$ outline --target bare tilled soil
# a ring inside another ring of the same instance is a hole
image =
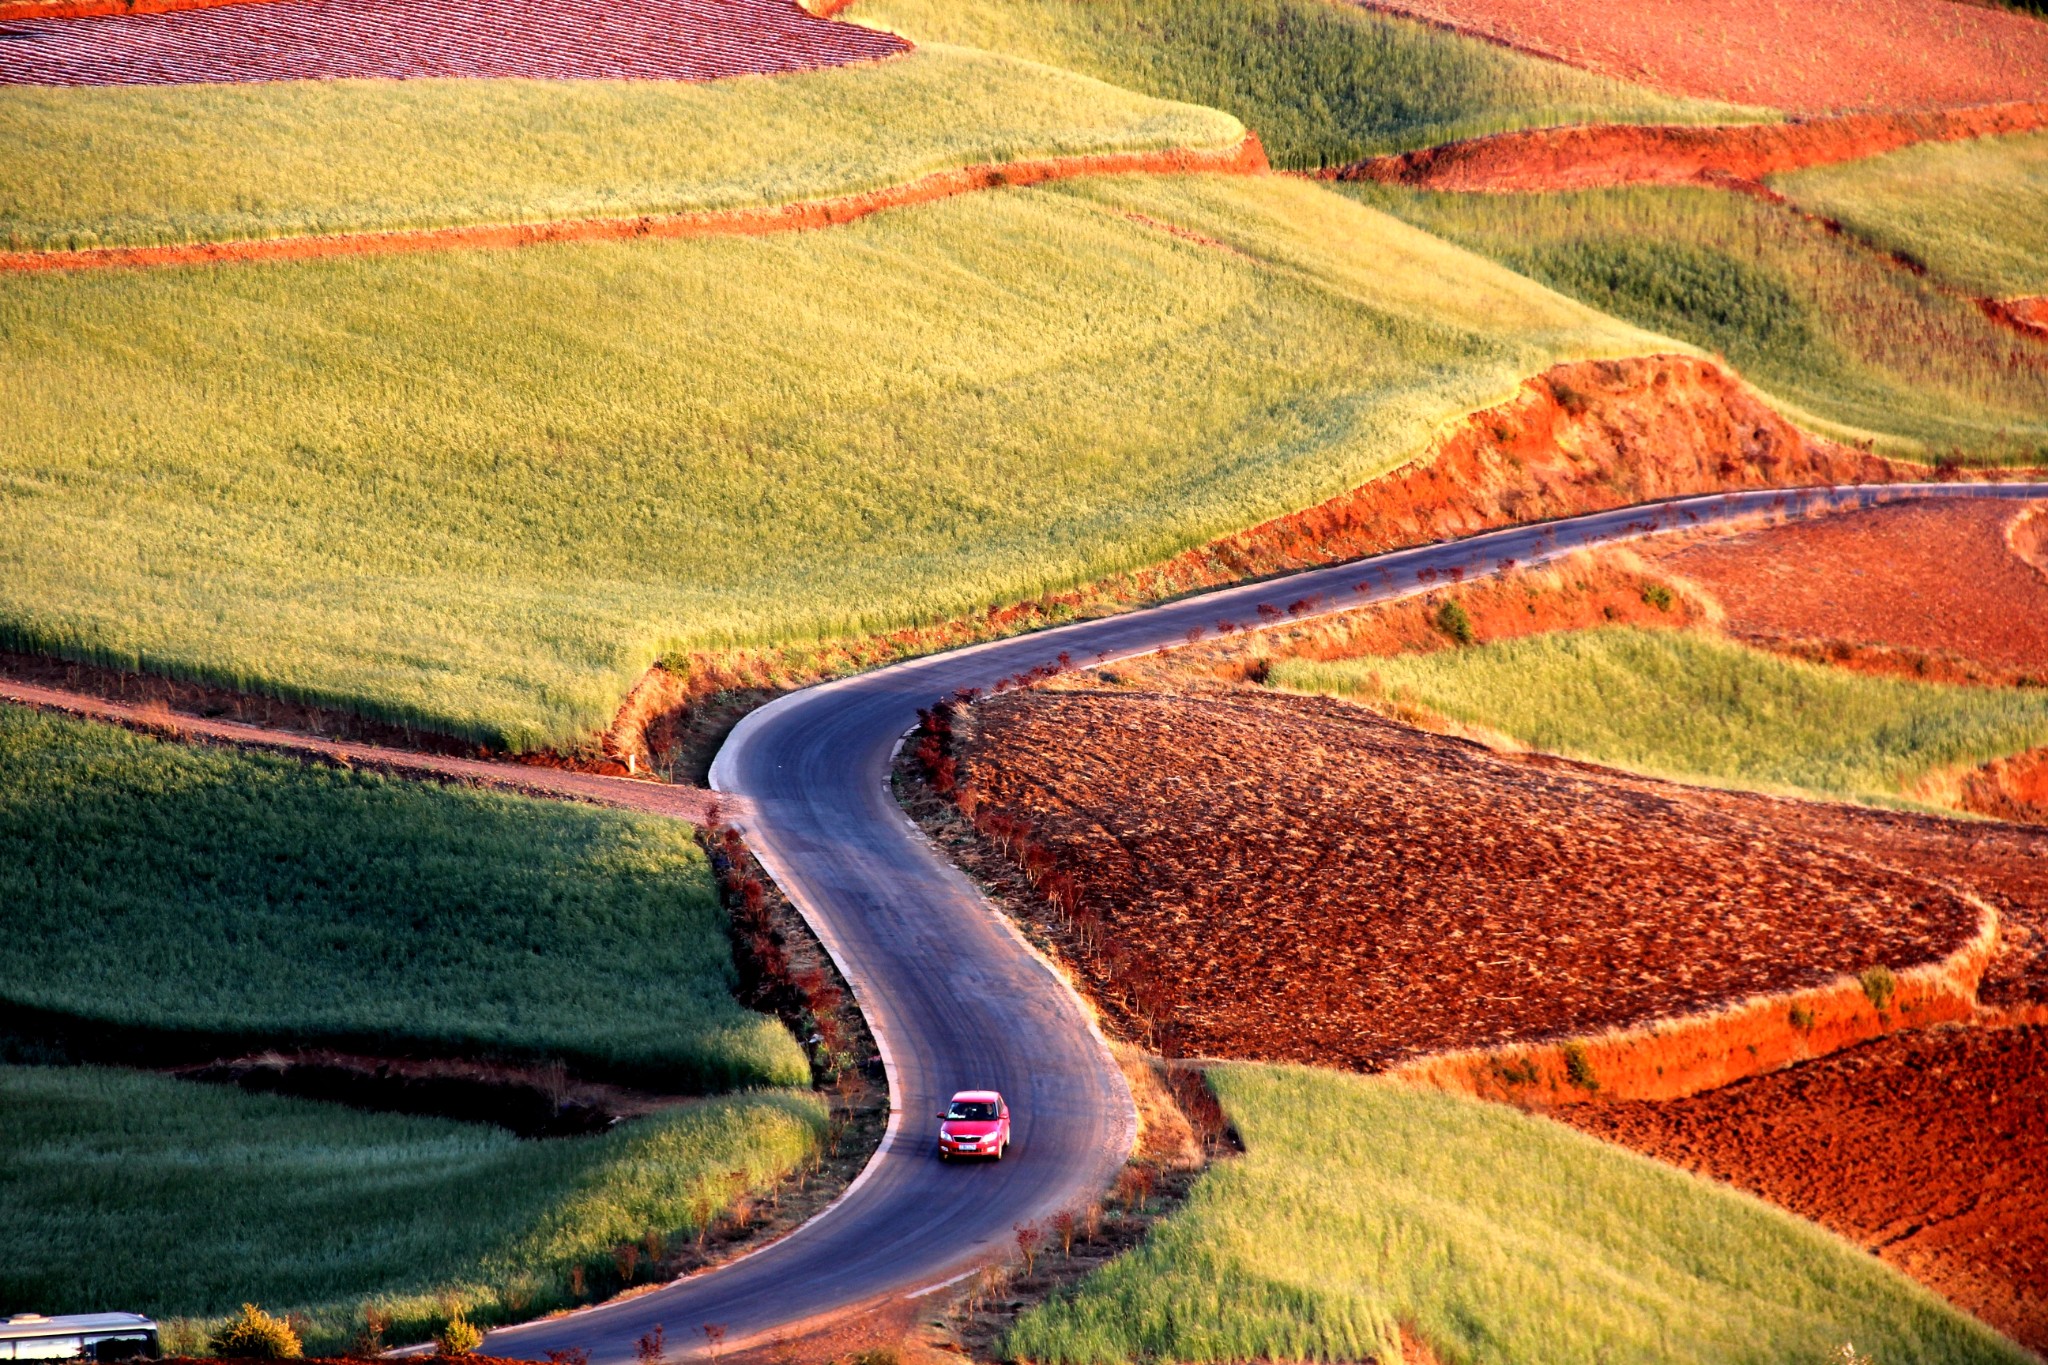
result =
[[[1674,545],[1647,544],[1640,553],[1649,564],[1694,584],[1722,606],[1726,631],[1754,643],[1874,671],[1993,683],[2048,682],[2048,577],[2038,565],[2042,530],[2048,527],[2048,505],[1963,501],[1888,506]]]
[[[1686,1099],[1573,1107],[1558,1116],[1588,1132],[1737,1185],[1838,1231],[2035,1350],[2048,1348],[2048,1124],[2048,1028],[1942,1029],[1893,1035],[1831,1056]]]
[[[1779,803],[1722,794],[1700,803],[1685,789],[1585,767],[1525,762],[1324,699],[1258,694],[1014,693],[977,706],[955,724],[954,745],[976,827],[1021,856],[1049,863],[1039,886],[1069,904],[1072,955],[1095,995],[1127,1026],[1181,1052],[1383,1069],[1422,1054],[1562,1038],[1718,1009],[1761,993],[1825,987],[1843,974],[1881,965],[1899,973],[1961,953],[1980,931],[1982,908],[1965,894],[1842,848],[1786,833],[1773,819]]]
[[[1371,7],[1411,15],[1601,73],[1699,97],[1810,114],[1856,108],[1909,109],[1980,104],[2048,95],[2048,24],[1997,8],[1938,0],[1722,0],[1637,0],[1633,3],[1559,4],[1552,0],[1382,0]]]

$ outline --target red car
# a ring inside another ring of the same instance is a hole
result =
[[[938,1116],[942,1120],[938,1143],[938,1155],[942,1161],[956,1157],[985,1157],[1000,1160],[1009,1146],[1011,1138],[1010,1114],[1006,1103],[998,1092],[971,1090],[956,1093],[946,1112]]]

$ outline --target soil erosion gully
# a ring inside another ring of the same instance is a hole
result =
[[[838,1202],[794,1233],[736,1261],[641,1295],[488,1334],[488,1354],[541,1360],[552,1350],[588,1349],[592,1365],[633,1361],[636,1341],[660,1323],[677,1356],[704,1353],[707,1323],[724,1329],[721,1350],[765,1344],[856,1310],[921,1298],[1013,1248],[1015,1229],[1097,1198],[1130,1151],[1136,1115],[1126,1084],[1074,994],[906,819],[887,788],[891,756],[923,705],[1064,660],[1082,668],[1161,650],[1232,625],[1254,629],[1275,608],[1288,620],[1334,613],[1561,556],[1586,546],[1776,514],[1790,517],[1926,497],[2048,498],[2048,483],[1897,485],[1750,491],[1693,497],[1476,535],[1209,592],[1117,616],[959,649],[792,693],[752,713],[733,731],[710,772],[715,789],[747,799],[739,823],[756,855],[805,916],[842,969],[871,1025],[888,1075],[892,1112],[879,1152]],[[1001,1164],[963,1167],[936,1160],[934,1116],[956,1088],[1000,1088],[1015,1111],[1015,1150]]]

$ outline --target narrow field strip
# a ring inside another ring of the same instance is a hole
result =
[[[1824,117],[1781,123],[1725,126],[1600,124],[1503,132],[1401,153],[1367,158],[1320,173],[1327,179],[1373,182],[1444,191],[1538,192],[1654,184],[1692,184],[1716,174],[1749,179],[1876,156],[1917,144],[2026,133],[2048,127],[2048,100],[1985,105],[1966,109]]]
[[[758,236],[841,225],[884,210],[928,203],[980,190],[1027,186],[1077,177],[1129,174],[1260,173],[1267,165],[1257,138],[1249,135],[1229,148],[1109,153],[986,164],[938,172],[892,188],[777,206],[520,224],[496,224],[147,246],[0,252],[0,273],[203,265],[485,248],[509,248],[551,243],[683,239],[722,236]]]
[[[779,74],[893,56],[910,48],[904,39],[877,30],[814,18],[790,0],[650,0],[615,6],[598,0],[482,0],[453,7],[430,0],[270,0],[188,11],[18,22],[0,43],[0,84],[82,86],[364,78],[501,77],[704,81],[746,74]]]
[[[266,0],[0,0],[0,23],[28,20],[52,20],[135,14],[139,15],[158,14],[242,4],[264,3]]]

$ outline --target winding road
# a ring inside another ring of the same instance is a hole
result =
[[[794,1233],[730,1264],[631,1298],[489,1334],[485,1352],[541,1360],[550,1350],[587,1349],[592,1365],[632,1361],[635,1341],[661,1323],[677,1357],[704,1351],[703,1325],[724,1328],[723,1351],[761,1344],[839,1315],[929,1293],[1012,1248],[1014,1229],[1097,1197],[1130,1151],[1136,1120],[1126,1083],[1073,993],[909,822],[886,789],[891,756],[922,705],[1068,658],[1080,668],[1165,649],[1231,624],[1254,628],[1262,605],[1298,618],[1329,614],[1613,542],[1671,530],[1924,498],[2048,498],[2048,483],[1894,485],[1708,495],[1498,531],[1201,594],[1141,610],[939,654],[790,694],[748,716],[733,732],[711,770],[715,789],[745,798],[738,821],[757,855],[817,932],[853,988],[882,1052],[892,1099],[891,1122],[878,1154],[837,1203]],[[1016,1149],[1001,1165],[969,1168],[939,1163],[933,1152],[934,1115],[954,1089],[988,1085],[1008,1093],[1016,1115]]]

